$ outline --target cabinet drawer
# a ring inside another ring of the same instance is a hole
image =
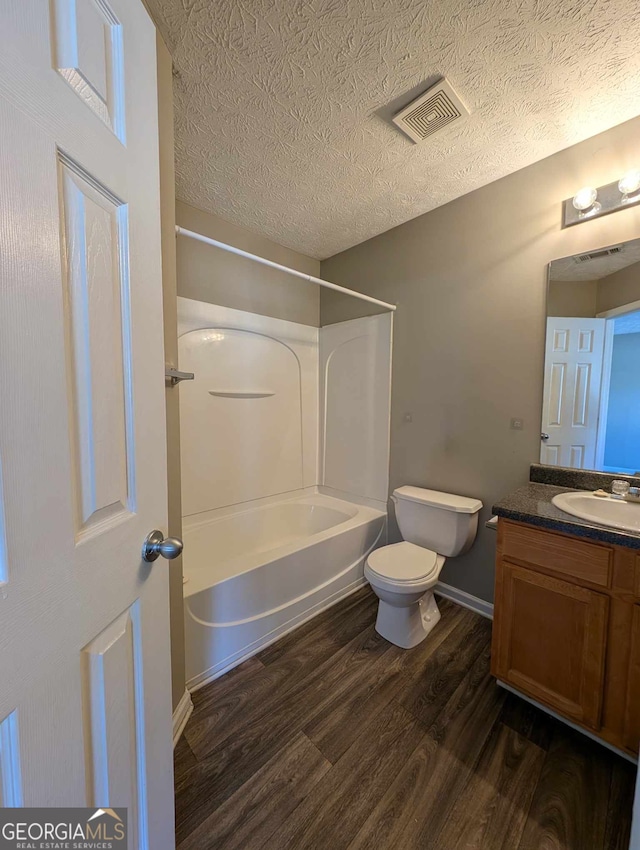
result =
[[[634,573],[635,577],[635,587],[634,592],[636,597],[640,597],[640,554],[636,554],[635,559],[635,569]]]
[[[504,557],[541,567],[569,577],[603,587],[610,587],[613,559],[613,549],[602,545],[583,541],[575,537],[569,537],[544,530],[505,521],[502,542],[502,553]]]

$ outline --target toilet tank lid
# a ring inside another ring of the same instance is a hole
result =
[[[483,506],[480,500],[413,486],[403,486],[393,491],[393,495],[396,499],[407,500],[437,507],[459,513],[477,513]]]

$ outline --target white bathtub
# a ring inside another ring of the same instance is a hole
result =
[[[369,552],[383,542],[386,514],[382,511],[312,492],[293,498],[265,501],[249,509],[247,505],[200,514],[184,520],[185,625],[187,685],[192,690],[227,671],[315,614],[331,605],[363,584],[364,561]]]

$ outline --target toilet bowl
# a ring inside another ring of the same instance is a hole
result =
[[[365,565],[365,576],[379,599],[376,627],[378,633],[395,645],[408,650],[425,639],[441,617],[431,588],[436,585],[446,558],[461,554],[470,548],[477,534],[478,516],[482,504],[479,500],[408,486],[396,489],[392,497],[396,507],[396,516],[404,541],[377,549],[370,554]]]
[[[403,648],[411,648],[423,640],[440,619],[440,613],[431,589],[437,582],[445,558],[430,550],[405,541],[380,548],[369,555],[365,568],[365,577],[380,600],[377,614],[376,631],[392,643]]]

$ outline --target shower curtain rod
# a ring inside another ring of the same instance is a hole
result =
[[[343,287],[274,262],[198,233],[176,225],[176,234],[194,239],[259,263],[302,279],[308,282],[317,284],[321,286],[379,306],[391,311],[396,311],[396,305],[388,303],[362,293]]]

